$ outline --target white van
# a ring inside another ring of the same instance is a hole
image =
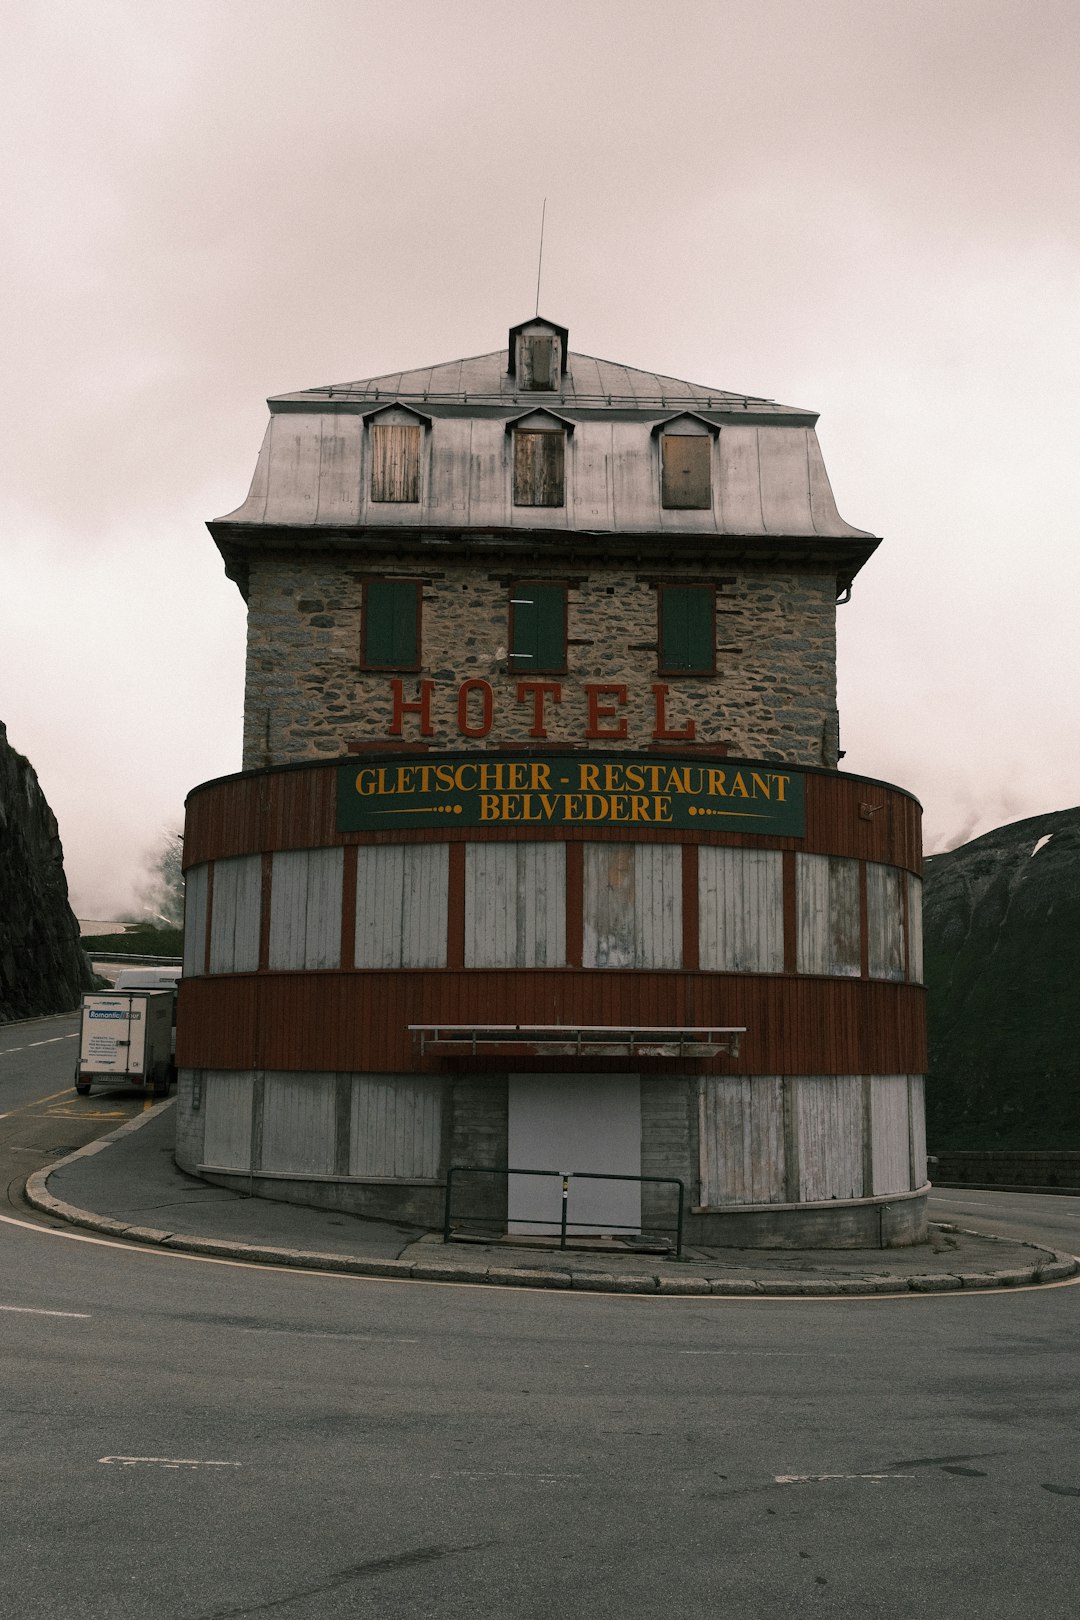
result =
[[[159,989],[176,990],[182,971],[181,966],[169,965],[147,966],[123,968],[118,975],[114,987],[116,991]]]

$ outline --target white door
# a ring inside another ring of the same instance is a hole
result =
[[[638,1075],[578,1074],[510,1074],[508,1086],[508,1163],[517,1170],[585,1171],[638,1177],[641,1163],[640,1085]],[[640,1183],[634,1181],[574,1180],[570,1182],[567,1231],[588,1234],[640,1232],[641,1215]],[[561,1184],[556,1178],[513,1174],[508,1179],[508,1231],[558,1234],[561,1216]]]

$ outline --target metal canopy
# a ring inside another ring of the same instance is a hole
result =
[[[746,1026],[646,1026],[441,1024],[407,1026],[415,1041],[418,1037],[421,1055],[625,1057],[706,1058],[722,1055],[737,1057],[740,1037]]]

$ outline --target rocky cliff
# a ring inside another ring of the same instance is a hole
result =
[[[80,946],[78,924],[70,909],[57,824],[28,761],[10,747],[4,726],[0,723],[0,1022],[69,1010],[94,983],[89,964]]]
[[[948,1148],[1080,1148],[1080,808],[1046,814],[1003,827],[927,861],[924,896],[930,1059],[927,1093],[928,1139],[931,1151]]]

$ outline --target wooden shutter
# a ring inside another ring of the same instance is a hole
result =
[[[419,665],[419,582],[404,580],[371,580],[365,586],[362,664],[369,668],[416,669]]]
[[[371,468],[371,498],[373,502],[416,503],[420,497],[420,453],[421,429],[419,425],[374,424],[371,430],[372,461]]]
[[[662,434],[661,439],[662,481],[662,507],[669,509],[709,509],[712,503],[711,492],[711,440],[707,435],[695,436]]]
[[[712,586],[660,586],[660,670],[664,673],[715,673],[715,592]]]
[[[559,584],[518,584],[511,587],[510,618],[510,671],[516,674],[527,675],[533,672],[563,672],[566,668],[566,586]]]
[[[565,435],[560,431],[539,431],[517,430],[514,434],[514,504],[521,506],[562,506],[565,500],[564,463]]]

